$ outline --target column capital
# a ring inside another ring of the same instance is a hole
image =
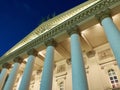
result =
[[[2,68],[7,68],[7,69],[11,68],[11,64],[10,64],[6,62],[6,64],[5,62],[2,66]]]
[[[69,29],[67,29],[67,32],[70,37],[71,35],[77,33],[75,34],[80,34],[79,31],[79,29],[77,25]]]
[[[101,23],[102,20],[107,17],[111,17],[110,10],[109,8],[106,9],[96,14],[96,16],[97,20]]]
[[[57,44],[57,42],[52,38],[48,39],[43,43],[47,46],[56,46]]]
[[[20,63],[20,65],[23,61],[23,57],[22,59],[20,56],[16,56],[18,57],[15,57],[13,61],[16,62]]]
[[[35,49],[33,48],[27,51],[27,53],[28,55],[32,55],[37,56],[38,55],[38,51]]]

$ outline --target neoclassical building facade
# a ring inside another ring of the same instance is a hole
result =
[[[0,78],[0,90],[120,90],[120,32],[120,0],[89,0],[69,10],[46,21],[41,24],[34,30],[4,54],[0,59],[0,71],[1,69]]]

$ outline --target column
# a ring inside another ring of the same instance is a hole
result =
[[[25,69],[23,73],[23,75],[19,88],[19,90],[29,90],[30,80],[31,80],[32,72],[34,64],[35,58],[37,55],[37,51],[34,49],[30,49],[32,50],[29,50],[27,54],[29,55],[28,58],[27,63]]]
[[[54,56],[54,51],[55,41],[52,39],[51,39],[47,41],[46,40],[45,44],[47,47],[46,52],[46,56],[44,61],[44,65],[42,75],[41,81],[40,90],[52,90],[52,86],[53,72],[54,60],[53,62]]]
[[[88,87],[86,74],[84,64],[82,53],[81,47],[79,34],[77,33],[79,33],[77,28],[73,28],[68,30],[67,31],[70,36],[71,40],[71,54],[72,68],[72,90],[88,90]]]
[[[115,57],[117,61],[119,68],[120,66],[120,32],[114,23],[111,17],[110,16],[110,11],[108,10],[104,10],[106,11],[102,11],[99,15],[98,13],[97,17],[101,24],[104,29],[106,35],[109,43],[113,51]]]
[[[21,64],[23,60],[21,57],[17,57],[13,60],[15,63],[10,73],[4,88],[3,90],[12,90],[17,76],[17,74],[20,66],[20,62]]]
[[[4,84],[7,76],[8,70],[11,66],[9,63],[4,63],[2,66],[3,69],[2,70],[0,76],[0,90],[2,90]]]

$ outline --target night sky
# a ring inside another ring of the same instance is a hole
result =
[[[70,9],[74,7],[75,6],[79,5],[79,4],[84,2],[88,0],[0,0],[0,56],[1,56],[11,48],[23,38],[28,34],[41,23],[41,21],[44,17],[46,20],[47,16],[52,17],[53,14],[55,14],[57,15]]]

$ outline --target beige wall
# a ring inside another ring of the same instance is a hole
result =
[[[96,53],[95,54],[93,57],[90,57],[88,58],[85,53],[83,55],[85,62],[86,73],[88,81],[89,89],[90,90],[112,90],[108,88],[112,87],[111,86],[111,85],[109,81],[108,73],[107,71],[112,68],[113,69],[114,69],[120,81],[120,74],[119,69],[116,62],[112,52],[110,48],[109,44],[106,44],[104,45],[94,49]],[[56,68],[54,69],[53,82],[53,89],[51,90],[59,90],[59,84],[60,82],[64,82],[64,86],[65,90],[72,90],[72,77],[71,68],[71,64],[66,63],[66,60],[62,60],[56,63]],[[31,83],[30,90],[39,90],[40,86],[40,81],[42,73],[39,72],[39,73],[35,70],[34,69],[33,75],[31,79]],[[19,76],[17,77],[20,77],[20,73]],[[16,90],[15,88],[14,90]]]

